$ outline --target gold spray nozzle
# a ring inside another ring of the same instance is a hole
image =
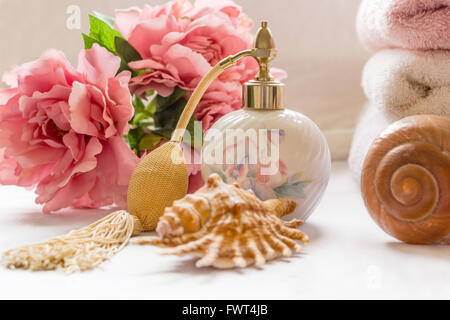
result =
[[[274,79],[270,73],[269,66],[270,61],[276,58],[277,52],[274,39],[266,21],[261,22],[261,28],[258,30],[255,41],[254,51],[253,55],[258,62],[260,69],[258,75],[256,76],[256,80],[261,81],[270,81]]]
[[[254,48],[249,50],[243,51],[235,55],[222,60],[219,65],[225,69],[237,63],[237,61],[244,57],[250,56],[256,59],[259,65],[259,71],[254,80],[249,81],[243,85],[243,108],[259,109],[266,110],[280,110],[284,109],[285,100],[284,99],[284,84],[274,80],[274,78],[270,73],[269,63],[277,57],[277,52],[274,39],[270,30],[267,22],[263,21],[256,35]]]
[[[269,81],[273,80],[269,70],[269,62],[277,57],[277,52],[272,34],[270,30],[266,21],[261,22],[261,28],[259,29],[255,38],[255,44],[253,49],[247,50],[240,52],[233,56],[230,56],[226,58],[219,63],[220,66],[225,69],[230,67],[235,64],[244,57],[251,56],[257,60],[260,67],[256,80],[265,81]]]

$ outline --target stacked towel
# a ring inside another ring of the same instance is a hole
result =
[[[450,49],[450,0],[363,0],[357,17],[357,29],[359,37],[364,46],[372,51],[380,50],[385,48],[428,49]]]
[[[373,108],[370,104],[367,104],[359,118],[349,155],[349,164],[354,180],[360,183],[361,174],[366,154],[367,154],[375,139],[379,137],[381,134],[392,122],[386,115],[377,108]]]
[[[365,93],[372,106],[377,108],[388,116],[393,122],[411,115],[422,114],[436,114],[450,117],[450,51],[441,50],[427,51],[409,51],[398,49],[391,49],[378,52],[368,61],[363,71],[362,85]]]
[[[365,157],[373,141],[392,123],[410,115],[421,114],[434,114],[450,117],[450,0],[409,0],[363,0],[358,14],[357,23],[358,32],[364,45],[373,50],[378,50],[367,63],[363,72],[362,85],[368,101],[357,126],[349,158],[349,164],[355,178],[359,181]],[[439,49],[437,50],[419,50],[417,49]]]

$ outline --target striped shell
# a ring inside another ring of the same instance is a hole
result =
[[[450,244],[450,118],[433,115],[418,115],[405,118],[391,125],[374,143],[366,158],[361,179],[361,187],[366,206],[375,222],[385,231],[399,240],[413,244],[431,244],[435,243]]]
[[[196,262],[197,267],[205,267],[212,266],[218,268],[246,267],[254,264],[263,265],[268,261],[283,256],[291,256],[294,251],[298,252],[302,248],[296,239],[304,244],[308,243],[308,238],[304,233],[297,229],[303,222],[298,220],[293,220],[289,222],[283,221],[281,217],[294,211],[296,206],[295,201],[283,199],[268,200],[264,202],[258,199],[252,191],[245,191],[237,185],[226,185],[218,174],[212,174],[208,180],[206,185],[195,194],[176,201],[172,207],[167,208],[157,227],[158,237],[145,237],[137,238],[132,242],[143,245],[149,244],[166,248],[163,254],[178,255],[191,255],[201,258]]]

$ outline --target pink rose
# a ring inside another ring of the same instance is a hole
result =
[[[145,72],[131,80],[130,88],[139,95],[145,95],[146,90],[156,90],[161,96],[167,96],[171,94],[176,86],[192,92],[200,80],[216,63],[228,56],[250,48],[252,44],[253,38],[250,32],[253,24],[233,1],[208,0],[197,0],[193,6],[188,0],[180,0],[170,2],[162,6],[145,6],[143,10],[136,8],[116,11],[116,27],[139,52],[144,59],[128,64],[132,69]],[[246,59],[233,68],[225,72],[219,79],[226,81],[236,81],[242,83],[251,78],[257,71],[257,66],[255,62]]]
[[[122,137],[129,131],[128,121],[134,116],[128,84],[131,73],[125,72],[116,75],[120,65],[120,58],[116,57],[100,46],[94,45],[93,49],[82,51],[79,56],[78,70],[74,69],[60,51],[49,50],[39,59],[11,70],[16,76],[17,87],[0,90],[0,164],[0,183],[17,185],[27,187],[36,187],[37,204],[45,204],[43,212],[52,212],[69,206],[80,207],[98,207],[115,204],[125,208],[128,182],[139,160],[130,149]],[[9,72],[6,78],[10,84],[16,83]]]

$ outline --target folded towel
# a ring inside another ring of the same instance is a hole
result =
[[[362,83],[364,91],[371,105],[377,108],[386,114],[392,122],[407,116],[419,114],[435,114],[450,117],[450,51],[442,50],[418,51],[410,51],[398,49],[384,50],[377,53],[369,60],[364,69]]]
[[[383,112],[369,104],[367,104],[359,118],[358,124],[355,131],[348,161],[350,169],[355,180],[359,183],[365,158],[369,150],[375,139],[379,137],[381,134],[393,121],[388,119],[388,118]]]
[[[392,48],[419,49],[450,49],[450,0],[363,0],[360,7],[357,18],[357,28],[359,37],[364,46],[370,50],[376,51],[381,49]]]

